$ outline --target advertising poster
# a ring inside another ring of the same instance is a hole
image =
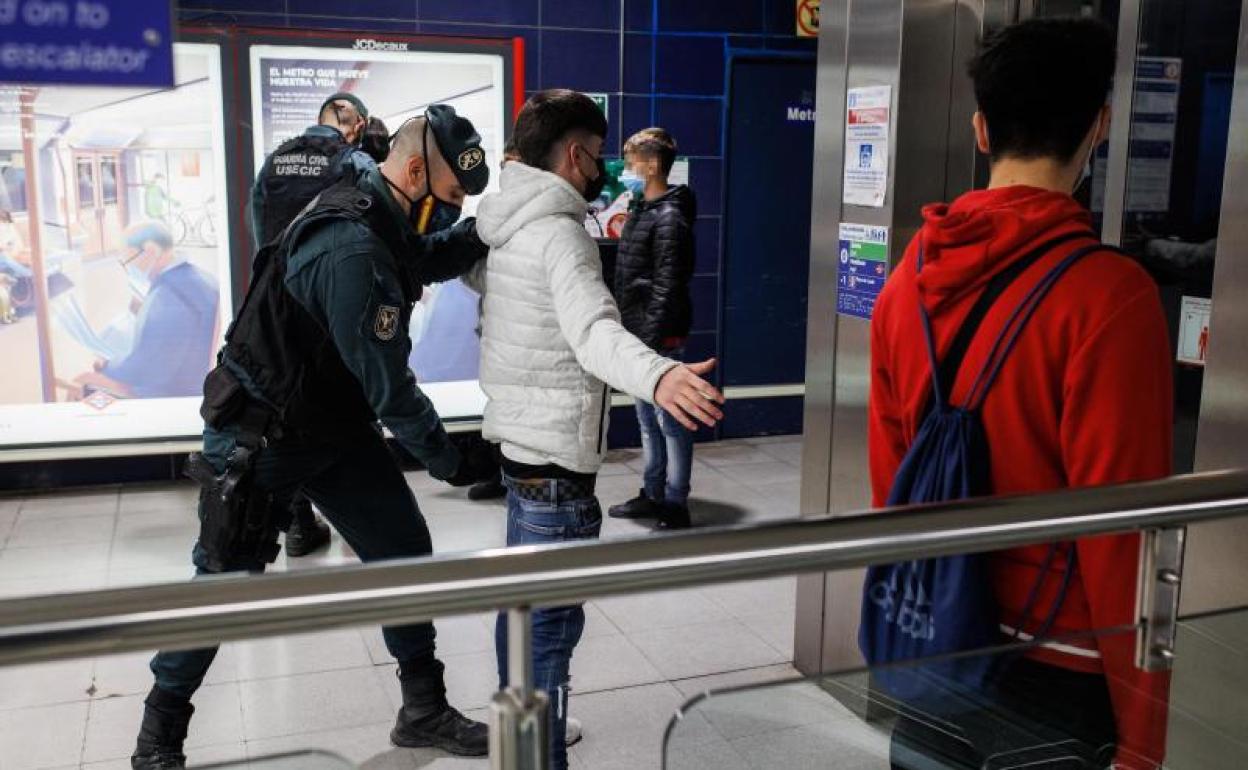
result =
[[[48,445],[191,436],[203,430],[198,414],[203,382],[231,313],[220,48],[211,44],[179,43],[174,45],[175,87],[165,89],[0,85],[0,358],[7,362],[0,383],[0,446]]]
[[[841,223],[839,235],[837,313],[844,315],[870,320],[877,300],[886,280],[888,255],[888,227]]]
[[[448,104],[473,122],[481,138],[491,176],[487,193],[497,189],[498,168],[507,128],[503,56],[483,53],[455,53],[413,50],[406,44],[399,46],[408,50],[390,50],[386,45],[348,48],[256,44],[250,47],[254,168],[282,142],[316,123],[319,106],[333,93],[347,90],[363,100],[371,115],[381,118],[391,132],[435,103]],[[479,296],[457,280],[426,288],[413,314],[410,329],[413,345],[410,367],[442,417],[450,418],[480,415],[485,399],[477,384],[479,359],[478,318]],[[467,199],[463,216],[473,216],[480,196]]]
[[[844,163],[843,203],[847,204],[882,208],[886,198],[889,164],[891,86],[849,88],[847,95],[846,144]]]

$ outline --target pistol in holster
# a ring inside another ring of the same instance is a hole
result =
[[[238,445],[231,454],[223,473],[217,473],[210,462],[200,453],[193,453],[188,460],[184,473],[201,485],[199,506],[200,528],[199,540],[205,563],[201,566],[212,572],[223,572],[242,569],[254,569],[273,562],[278,554],[277,533],[288,526],[288,506],[275,506],[273,496],[255,486],[253,475],[256,449]]]

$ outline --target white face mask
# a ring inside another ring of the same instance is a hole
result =
[[[1097,150],[1102,142],[1098,139],[1100,128],[1100,120],[1098,117],[1097,131],[1094,135],[1094,141],[1092,142],[1085,161],[1081,168],[1080,175],[1077,179],[1072,192],[1072,196],[1076,193],[1091,179],[1093,175],[1095,159]]]
[[[133,293],[141,299],[144,299],[150,293],[151,287],[151,277],[132,262],[124,265],[128,284]]]

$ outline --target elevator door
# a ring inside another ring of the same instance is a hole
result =
[[[1193,471],[1205,368],[1210,342],[1210,317],[1214,270],[1241,9],[1239,0],[1179,4],[1168,0],[1137,0],[1138,7],[1121,6],[1122,12],[1139,15],[1130,115],[1115,113],[1111,142],[1125,140],[1127,155],[1125,184],[1107,184],[1110,171],[1108,144],[1099,152],[1088,202],[1102,228],[1105,241],[1116,243],[1138,260],[1157,282],[1169,324],[1169,344],[1174,362],[1175,406],[1174,472]],[[1088,8],[1116,30],[1120,30],[1120,3],[1115,0],[1094,4],[1061,0],[1035,4],[1040,16],[1068,15]],[[1119,42],[1119,57],[1130,51]]]

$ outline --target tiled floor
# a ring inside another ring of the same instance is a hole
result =
[[[572,713],[585,722],[586,739],[571,752],[574,768],[659,768],[665,729],[675,712],[691,697],[716,686],[791,678],[794,580],[781,579],[606,599],[587,604],[587,631],[574,656]],[[387,736],[399,698],[393,664],[375,628],[226,644],[198,695],[190,740],[193,763],[253,758],[295,749],[331,750],[367,768],[485,768],[488,763],[389,748]],[[0,500],[0,597],[185,579],[195,526],[193,488],[185,484]],[[150,680],[146,653],[0,670],[0,770],[125,768]],[[694,518],[704,525],[792,517],[797,513],[800,443],[792,437],[698,446],[694,481]],[[673,731],[673,766],[684,768],[796,767],[763,750],[770,744],[791,743],[782,733],[825,724],[824,711],[844,722],[845,712],[813,687],[792,697],[773,692],[761,722],[751,722],[751,706],[694,707]],[[477,615],[439,620],[439,647],[453,703],[480,719],[497,684],[491,616]],[[476,503],[419,472],[408,475],[441,553],[503,545],[504,513],[499,502]],[[640,467],[637,452],[619,452],[603,471],[598,492],[605,506],[635,495]],[[279,558],[279,570],[352,562],[353,556],[336,537],[328,552],[289,563]],[[603,538],[643,533],[642,524],[606,519]]]

